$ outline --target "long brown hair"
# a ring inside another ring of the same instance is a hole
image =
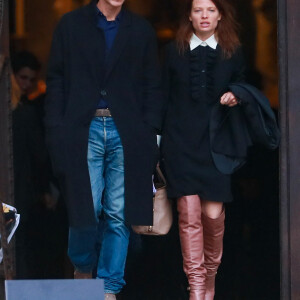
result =
[[[233,8],[231,4],[226,0],[210,0],[214,3],[222,17],[217,26],[216,31],[216,37],[219,44],[223,52],[224,57],[230,58],[240,44],[238,33],[239,26],[235,19],[235,13]],[[194,31],[191,21],[189,19],[192,10],[193,0],[184,0],[183,7],[183,13],[182,17],[177,34],[176,38],[178,49],[182,54],[189,46],[190,39]]]

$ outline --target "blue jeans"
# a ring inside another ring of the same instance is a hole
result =
[[[95,117],[91,123],[89,132],[88,155],[88,164],[93,198],[95,215],[98,222],[98,227],[78,228],[70,228],[69,235],[69,247],[68,252],[71,260],[77,270],[84,273],[92,272],[98,260],[97,273],[97,278],[104,279],[105,292],[117,294],[125,284],[124,278],[124,271],[127,253],[129,237],[129,230],[125,224],[124,219],[124,159],[122,143],[116,127],[112,117]],[[104,218],[104,223],[98,220],[102,214]],[[100,251],[97,250],[97,244],[101,244]]]

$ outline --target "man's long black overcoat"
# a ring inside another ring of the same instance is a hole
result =
[[[96,1],[91,4],[67,14],[62,18],[56,29],[54,34],[47,75],[47,94],[45,106],[46,115],[45,119],[47,142],[52,160],[54,170],[61,183],[64,196],[67,202],[69,214],[69,221],[71,226],[86,226],[95,224],[89,175],[87,163],[87,153],[89,126],[95,112],[100,96],[106,97],[121,138],[124,150],[125,178],[125,219],[128,224],[139,224],[148,225],[152,224],[152,183],[151,179],[157,148],[154,128],[160,128],[160,109],[161,105],[160,76],[155,33],[149,24],[143,19],[123,9],[120,27],[113,46],[105,61],[105,40],[104,33],[96,27],[95,9]]]

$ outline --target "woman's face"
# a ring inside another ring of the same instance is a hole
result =
[[[189,18],[192,23],[194,30],[195,34],[202,40],[206,40],[212,35],[213,35],[217,27],[219,20],[221,20],[221,15],[218,10],[214,3],[210,0],[193,0],[191,13]]]

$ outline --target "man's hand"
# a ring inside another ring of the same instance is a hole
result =
[[[238,103],[238,102],[235,96],[232,92],[228,92],[226,93],[221,97],[220,102],[222,105],[226,105],[230,107],[236,106]]]
[[[57,200],[49,194],[47,193],[46,192],[43,196],[43,201],[44,205],[47,210],[53,210],[53,212],[56,208],[57,204]]]

